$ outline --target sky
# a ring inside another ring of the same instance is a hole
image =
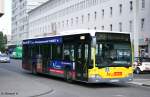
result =
[[[3,31],[4,34],[11,35],[11,1],[13,0],[4,0],[4,14],[0,19],[0,31]]]

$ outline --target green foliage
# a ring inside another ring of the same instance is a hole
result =
[[[1,52],[5,52],[5,48],[7,43],[7,36],[2,34],[4,33],[0,31],[0,50]]]

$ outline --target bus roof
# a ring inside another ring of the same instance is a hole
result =
[[[130,34],[130,32],[124,32],[114,31],[100,30],[93,30],[81,29],[77,29],[75,30],[69,30],[63,31],[58,33],[58,35],[49,36],[43,37],[38,37],[26,39],[24,40],[34,39],[38,39],[42,38],[51,37],[63,36],[70,35],[83,34],[89,33],[92,37],[93,35],[94,37],[95,33],[114,33],[118,34],[116,33],[125,34]]]
[[[130,34],[130,32],[122,32],[114,31],[100,30],[94,30],[80,29],[76,29],[78,30],[73,30],[63,31],[58,34],[63,36],[64,35],[68,35],[81,34],[88,33],[92,36],[94,36],[96,32],[97,33],[118,33],[122,34],[120,33],[125,34]]]

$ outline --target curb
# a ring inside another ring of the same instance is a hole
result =
[[[130,84],[138,85],[142,86],[144,84],[137,82],[130,82]]]
[[[142,86],[150,87],[150,85],[146,84],[142,84]]]
[[[150,85],[148,84],[146,84],[138,82],[130,82],[130,84],[132,84],[142,86],[150,87]]]

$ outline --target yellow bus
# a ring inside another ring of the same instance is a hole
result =
[[[22,67],[26,70],[28,70],[35,74],[39,73],[46,74],[53,76],[61,77],[65,79],[69,82],[76,81],[80,81],[88,83],[114,82],[125,82],[132,81],[133,77],[132,62],[132,50],[131,46],[130,33],[126,32],[116,32],[108,31],[88,30],[75,30],[71,31],[65,31],[60,33],[60,35],[48,37],[43,37],[23,40],[22,44],[23,50]]]

